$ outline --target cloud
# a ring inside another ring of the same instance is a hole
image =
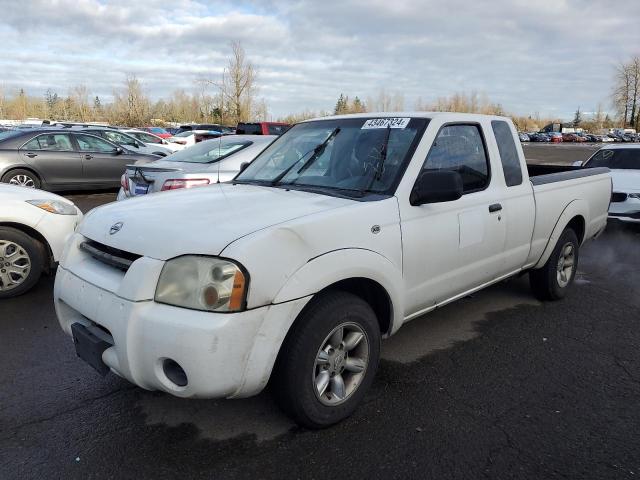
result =
[[[409,110],[418,96],[427,101],[459,91],[481,91],[513,113],[534,113],[569,117],[577,107],[592,111],[599,102],[607,106],[614,64],[640,52],[639,1],[619,1],[614,9],[605,2],[570,0],[531,3],[523,0],[468,1],[344,0],[273,2],[211,2],[192,0],[111,1],[85,0],[33,0],[29,2],[0,1],[0,36],[3,40],[3,53],[0,57],[0,84],[7,90],[23,87],[33,94],[40,94],[48,88],[64,93],[75,84],[86,84],[91,92],[108,98],[127,74],[137,74],[152,98],[167,96],[175,89],[195,90],[197,78],[218,78],[226,61],[230,40],[240,40],[260,72],[260,91],[275,116],[307,109],[331,109],[340,93],[361,97],[374,96],[382,88],[403,93]]]

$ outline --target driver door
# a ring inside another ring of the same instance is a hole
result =
[[[406,315],[410,317],[456,297],[497,277],[503,269],[503,250],[506,239],[506,228],[499,210],[501,187],[491,175],[489,156],[482,124],[446,124],[441,126],[419,172],[443,170],[456,171],[461,175],[463,183],[463,196],[457,200],[413,206],[406,199],[400,202],[401,223],[403,244],[403,272],[407,294]],[[431,127],[438,127],[432,122]]]
[[[114,187],[119,185],[120,177],[124,172],[128,163],[131,163],[131,158],[123,152],[121,148],[97,136],[77,133],[75,135],[78,146],[82,162],[83,175],[86,182],[106,187]]]

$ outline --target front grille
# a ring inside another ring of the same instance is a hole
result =
[[[80,248],[97,260],[103,263],[126,272],[134,261],[142,256],[117,249],[88,239],[80,244]]]
[[[613,192],[611,196],[611,201],[612,203],[623,202],[627,200],[627,195],[626,193],[618,192]]]

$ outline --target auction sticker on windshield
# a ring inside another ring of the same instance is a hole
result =
[[[361,128],[364,129],[387,128],[391,128],[402,129],[406,128],[409,122],[410,122],[410,118],[402,118],[395,117],[391,118],[381,118],[371,119],[367,120]]]

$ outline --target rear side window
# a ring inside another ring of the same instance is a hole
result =
[[[494,120],[491,123],[497,144],[503,169],[505,180],[507,187],[516,186],[522,184],[522,170],[516,146],[514,140],[512,132],[507,122]]]
[[[40,135],[32,139],[23,146],[23,149],[30,150],[66,151],[72,151],[73,148],[68,134],[43,134],[45,135]]]
[[[449,125],[443,127],[438,134],[428,154],[423,167],[423,171],[448,170],[458,172],[463,179],[463,190],[464,194],[485,189],[489,183],[489,167],[483,138],[478,125]]]
[[[99,152],[108,152],[110,153],[115,151],[114,145],[98,137],[92,136],[90,135],[76,134],[76,139],[79,145],[80,151]]]

